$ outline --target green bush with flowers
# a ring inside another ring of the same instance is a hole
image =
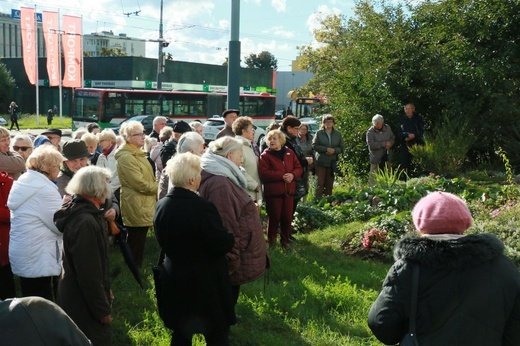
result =
[[[366,222],[367,227],[349,235],[342,244],[342,248],[348,253],[366,258],[372,258],[384,260],[391,259],[393,249],[396,242],[406,234],[414,231],[411,214],[412,208],[421,198],[434,191],[443,191],[453,193],[466,201],[474,216],[485,220],[490,218],[494,212],[498,215],[502,209],[512,201],[517,201],[519,193],[518,185],[506,182],[492,183],[473,180],[459,177],[450,179],[434,175],[410,179],[406,182],[395,180],[390,184],[383,184],[384,187],[351,186],[345,189],[340,189],[332,195],[325,197],[314,203],[306,203],[299,205],[293,224],[295,230],[308,232],[318,228],[349,222],[359,221]],[[510,227],[506,230],[501,227],[497,227],[495,232],[488,225],[479,230],[497,234],[502,240],[509,239],[514,246],[508,248],[509,253],[514,255],[517,250],[520,258],[520,236],[513,236],[519,232],[513,232]],[[479,231],[478,227],[474,228]]]

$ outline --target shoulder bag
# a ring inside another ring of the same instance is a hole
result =
[[[411,304],[410,312],[409,325],[409,331],[405,335],[402,340],[400,344],[402,346],[419,346],[419,342],[416,333],[416,318],[417,308],[418,294],[419,272],[420,268],[418,264],[413,264],[412,281]]]

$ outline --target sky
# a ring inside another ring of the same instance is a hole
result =
[[[299,54],[298,46],[316,45],[312,31],[319,27],[319,18],[331,13],[352,16],[354,8],[354,0],[240,0],[240,28],[241,58],[264,51],[272,53],[278,61],[278,71],[290,71],[292,62]],[[163,38],[171,44],[163,51],[171,54],[174,60],[221,65],[227,58],[230,36],[232,0],[164,0],[163,11]],[[124,32],[127,36],[148,40],[156,40],[159,36],[160,0],[35,0],[31,1],[7,0],[0,0],[0,12],[11,14],[11,9],[18,9],[23,6],[36,8],[36,12],[49,11],[57,11],[61,14],[81,16],[83,20],[83,33],[87,34],[104,31],[112,31],[116,36]],[[158,43],[148,42],[146,46],[146,58],[158,58]]]

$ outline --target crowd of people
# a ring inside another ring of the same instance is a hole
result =
[[[253,119],[239,115],[239,110],[229,109],[222,114],[227,124],[216,140],[206,145],[201,124],[178,121],[171,127],[167,126],[167,118],[159,116],[154,119],[152,133],[147,135],[141,122],[129,121],[122,125],[118,135],[93,123],[74,132],[70,140],[62,142],[62,130],[50,128],[34,138],[18,133],[12,140],[9,130],[0,127],[0,170],[2,209],[0,224],[0,300],[13,299],[17,296],[15,280],[19,280],[19,294],[23,297],[41,297],[57,304],[95,345],[109,345],[111,338],[111,306],[114,296],[110,288],[108,250],[113,223],[118,222],[128,231],[127,242],[137,267],[143,266],[148,232],[153,227],[163,254],[162,264],[171,278],[167,283],[177,298],[166,303],[174,314],[170,327],[174,344],[190,344],[192,334],[203,333],[208,341],[225,344],[230,326],[236,322],[234,310],[238,300],[241,286],[261,277],[270,266],[268,246],[275,247],[279,233],[282,248],[288,248],[293,238],[291,223],[298,203],[309,191],[308,175],[315,161],[315,152],[336,157],[343,149],[342,140],[328,123],[333,117],[328,115],[323,127],[324,136],[317,134],[314,141],[298,118],[287,116],[277,130],[273,124],[267,135],[263,153],[254,139]],[[264,204],[267,211],[269,224],[265,230],[260,218],[260,210]],[[321,165],[329,167],[330,161],[319,160]],[[213,289],[197,289],[202,284]],[[51,305],[48,309],[62,311]]]
[[[168,293],[158,301],[161,318],[172,331],[171,345],[190,345],[194,334],[203,334],[208,345],[229,345],[229,327],[238,322],[235,312],[241,286],[261,278],[270,267],[268,247],[275,247],[279,239],[282,249],[289,248],[292,240],[292,222],[297,205],[309,192],[308,176],[314,173],[317,179],[317,198],[331,194],[337,162],[344,149],[343,140],[332,115],[323,115],[321,129],[312,136],[307,125],[289,114],[280,124],[270,124],[264,143],[255,143],[252,118],[240,116],[238,109],[225,110],[226,126],[216,140],[206,145],[198,125],[179,121],[169,128],[164,117],[155,117],[152,135],[146,135],[142,123],[131,121],[121,127],[119,137],[110,129],[101,130],[96,123],[75,132],[72,139],[62,144],[60,129],[48,129],[34,140],[24,135],[10,136],[8,129],[0,128],[0,323],[14,327],[0,329],[0,339],[9,343],[36,343],[36,339],[52,345],[57,338],[72,344],[111,345],[112,306],[115,296],[110,287],[109,242],[113,222],[119,221],[128,231],[128,245],[138,268],[144,264],[146,236],[152,226],[161,249],[159,266],[166,275],[159,279]],[[413,211],[413,221],[421,236],[402,239],[396,247],[394,263],[368,316],[368,325],[383,343],[394,344],[407,337],[412,301],[417,303],[416,331],[422,342],[433,344],[519,344],[520,336],[517,326],[520,319],[520,273],[503,253],[505,247],[493,236],[464,234],[472,222],[470,211],[461,199],[447,193],[435,192],[419,201]],[[381,115],[375,115],[367,135],[372,175],[381,164],[386,165],[395,137]],[[413,105],[406,105],[401,137],[408,145],[421,144],[423,122],[414,113]],[[33,322],[21,333],[19,323],[23,309]],[[419,294],[411,292],[416,269],[420,267]],[[264,204],[268,219],[265,230],[260,219],[260,209]],[[15,276],[18,277],[21,298],[17,298]],[[486,325],[491,310],[494,322]]]

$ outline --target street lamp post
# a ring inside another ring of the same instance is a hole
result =
[[[159,40],[158,57],[157,78],[157,90],[161,90],[162,88],[162,81],[163,59],[163,7],[163,0],[161,0],[160,5],[160,14],[159,35]]]

